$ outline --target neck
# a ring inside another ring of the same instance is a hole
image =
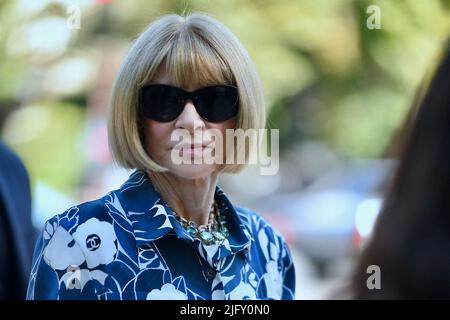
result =
[[[198,225],[207,224],[211,207],[214,199],[214,195],[218,179],[218,175],[214,173],[205,178],[197,179],[185,179],[166,172],[159,172],[147,171],[147,174],[155,188],[171,208],[180,216],[188,220],[196,222]]]

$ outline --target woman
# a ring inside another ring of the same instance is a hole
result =
[[[120,188],[99,199],[78,205],[49,220],[36,246],[28,293],[28,299],[293,299],[295,279],[292,260],[284,239],[261,217],[250,210],[233,205],[217,184],[218,175],[223,172],[238,172],[244,164],[202,161],[191,163],[175,163],[174,158],[197,160],[213,154],[222,160],[229,154],[225,147],[235,142],[225,141],[225,130],[263,128],[265,120],[263,93],[254,65],[238,39],[221,23],[207,15],[194,13],[186,16],[169,15],[159,18],[142,33],[130,50],[117,76],[111,96],[108,129],[111,150],[117,162],[124,167],[137,169]],[[177,144],[172,138],[176,131],[194,138],[194,142]],[[211,132],[222,134],[224,148],[214,142]]]
[[[358,299],[450,299],[450,279],[449,275],[450,259],[450,199],[449,195],[450,177],[450,98],[448,87],[450,80],[450,47],[447,41],[446,51],[426,91],[419,92],[417,104],[412,109],[401,138],[403,144],[399,161],[399,165],[370,241],[360,257],[352,282],[353,296]],[[376,280],[372,271],[368,272],[370,266],[377,266],[379,271],[378,277],[379,285],[372,288]]]

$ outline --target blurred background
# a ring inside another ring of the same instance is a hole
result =
[[[37,229],[49,218],[76,203],[97,198],[120,186],[130,173],[113,165],[108,148],[106,128],[107,103],[114,77],[133,39],[159,15],[172,12],[201,11],[214,16],[226,24],[245,45],[256,64],[264,85],[269,114],[268,127],[280,129],[280,169],[277,175],[262,176],[254,164],[240,174],[222,176],[220,184],[235,203],[252,208],[268,218],[287,239],[297,264],[297,299],[322,299],[343,297],[340,292],[352,270],[353,259],[369,235],[383,200],[383,190],[396,163],[395,138],[404,121],[418,87],[437,61],[442,45],[450,33],[450,0],[245,0],[202,1],[186,0],[58,0],[0,0],[0,138],[21,156],[30,174],[33,199],[33,223]],[[380,29],[369,29],[366,23],[372,13],[367,12],[369,5],[376,5],[380,14]]]

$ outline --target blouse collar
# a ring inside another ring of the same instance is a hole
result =
[[[194,239],[184,230],[176,218],[171,209],[156,190],[145,172],[141,170],[137,170],[131,174],[127,181],[120,187],[118,195],[132,226],[137,246],[142,247],[162,237],[172,231],[179,237],[194,243]],[[234,207],[226,195],[220,187],[216,186],[214,198],[219,206],[221,214],[225,216],[227,227],[230,234],[221,246],[213,245],[203,247],[208,252],[214,251],[211,259],[216,260],[249,247],[251,243],[251,236],[237,213]]]

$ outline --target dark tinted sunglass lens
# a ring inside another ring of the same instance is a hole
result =
[[[197,110],[204,119],[211,122],[219,122],[227,120],[238,114],[238,92],[237,88],[230,86],[213,86],[207,87],[198,92]]]
[[[182,110],[182,105],[180,109],[180,93],[178,89],[170,86],[162,85],[152,85],[144,87],[141,91],[141,106],[144,116],[150,119],[162,122],[167,122],[176,119]]]

